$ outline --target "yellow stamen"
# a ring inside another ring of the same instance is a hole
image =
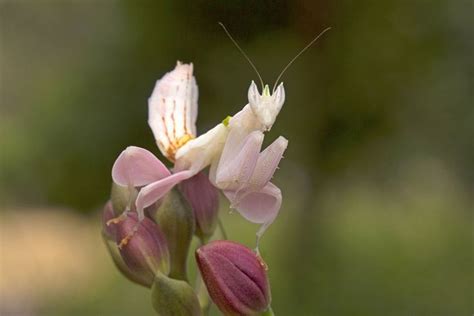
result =
[[[128,243],[131,239],[133,237],[134,233],[131,233],[133,234],[128,235],[121,240],[118,246],[119,249],[121,249],[128,244]]]
[[[178,139],[171,142],[168,148],[166,149],[167,157],[170,161],[175,162],[175,156],[177,151],[189,141],[195,138],[194,136],[189,134],[184,135]]]
[[[126,212],[123,212],[122,214],[116,217],[111,219],[106,222],[106,225],[109,226],[112,224],[117,224],[126,219],[127,215]]]
[[[121,249],[128,244],[128,243],[132,238],[138,230],[140,224],[140,220],[138,223],[136,223],[132,230],[132,232],[123,238],[120,242],[118,246],[119,249]]]

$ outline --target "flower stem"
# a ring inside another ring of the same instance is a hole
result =
[[[198,271],[194,287],[196,292],[201,309],[202,313],[202,315],[207,316],[209,313],[212,302],[211,301],[205,285],[201,275]],[[199,240],[200,246],[204,245],[208,242],[209,238],[199,238]]]
[[[223,237],[223,239],[227,240],[228,238],[225,228],[222,222],[221,218],[218,218],[218,224]]]
[[[208,315],[210,308],[211,302],[205,285],[200,274],[198,274],[195,286],[195,291],[197,294],[199,302],[201,307],[202,313],[204,315]]]
[[[267,310],[263,313],[262,312],[261,316],[275,316],[275,315],[270,305]]]

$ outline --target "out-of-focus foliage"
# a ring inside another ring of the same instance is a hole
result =
[[[216,23],[223,21],[257,65],[270,85],[286,62],[324,27],[334,27],[283,76],[288,99],[267,140],[283,135],[291,141],[275,181],[285,193],[281,215],[262,240],[261,250],[269,265],[275,313],[281,315],[470,315],[473,311],[472,197],[474,177],[474,108],[472,104],[472,4],[468,1],[350,1],[346,0],[248,1],[22,1],[4,0],[0,2],[0,132],[1,268],[0,311],[19,311],[45,315],[107,315],[152,314],[148,294],[118,276],[99,239],[97,210],[109,195],[111,166],[118,153],[128,145],[142,146],[159,153],[147,124],[147,100],[157,79],[173,68],[176,60],[193,62],[200,91],[198,129],[201,133],[245,105],[248,85],[256,77]],[[223,202],[222,215],[232,238],[253,245],[255,228],[244,222],[236,214],[227,215],[227,205]],[[51,216],[44,208],[68,208]],[[63,244],[44,246],[64,235]],[[39,263],[32,266],[29,254]]]

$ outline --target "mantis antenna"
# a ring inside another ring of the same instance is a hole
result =
[[[312,40],[295,56],[291,59],[289,63],[285,66],[277,78],[273,87],[272,92],[272,93],[275,92],[275,89],[279,81],[288,68],[293,64],[295,60],[309,48],[325,33],[331,29],[331,27],[327,27]]]
[[[262,88],[262,92],[264,88],[264,83],[262,78],[259,72],[256,67],[247,55],[234,39],[229,32],[222,22],[218,22],[218,23],[223,29],[229,38],[241,53],[245,58],[251,66],[256,73],[260,81]]]

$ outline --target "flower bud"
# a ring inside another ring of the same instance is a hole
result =
[[[248,248],[240,244],[234,242],[221,240],[212,242],[197,249],[196,254],[196,259],[202,276],[212,300],[225,315],[259,315],[268,309],[271,299],[269,283],[266,271],[266,265],[258,255]]]
[[[191,207],[179,190],[175,188],[168,192],[164,197],[161,205],[154,215],[154,221],[158,223],[164,234],[168,243],[168,247],[170,255],[170,269],[169,276],[174,279],[187,280],[186,265],[188,253],[195,227],[195,219]]]
[[[149,287],[151,286],[151,281],[146,277],[140,274],[134,273],[127,265],[123,259],[119,251],[116,241],[116,225],[112,224],[107,225],[108,221],[116,217],[111,202],[109,201],[104,208],[102,215],[102,236],[106,247],[115,265],[120,272],[131,281],[144,286]]]
[[[191,178],[182,182],[180,188],[182,192],[192,207],[196,221],[196,235],[202,239],[207,239],[211,237],[215,230],[217,224],[218,216],[219,197],[217,188],[213,186],[208,177],[205,173],[201,172]]]
[[[201,316],[201,310],[198,299],[191,286],[187,282],[170,278],[160,273],[158,273],[155,278],[152,288],[152,292],[151,294],[153,307],[159,316]]]
[[[114,213],[115,211],[115,216],[118,216],[126,210],[134,210],[134,202],[137,196],[138,192],[135,188],[131,187],[127,187],[121,186],[115,183],[112,183],[111,192],[111,200]]]
[[[169,253],[166,239],[159,226],[151,220],[147,218],[140,222],[136,213],[128,213],[124,219],[112,225],[116,225],[116,243],[119,245],[120,253],[127,266],[134,274],[139,275],[141,279],[147,280],[147,283],[150,287],[155,276],[159,272],[166,274],[169,272]]]
[[[108,222],[113,219],[117,216],[112,205],[112,201],[108,201],[104,207],[102,214],[102,231],[105,236],[109,239],[115,241],[116,235],[116,226],[114,225],[109,225]]]

